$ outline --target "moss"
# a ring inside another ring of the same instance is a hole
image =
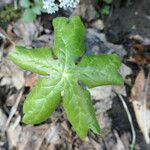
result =
[[[12,5],[8,5],[4,7],[0,12],[0,22],[2,23],[6,23],[12,21],[14,21],[20,18],[22,14],[22,13],[21,9],[16,9],[18,10],[14,9],[14,6]]]

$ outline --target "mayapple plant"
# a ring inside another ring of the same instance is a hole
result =
[[[10,59],[21,68],[41,75],[35,86],[27,97],[23,107],[23,114],[24,112],[23,122],[27,124],[38,124],[46,120],[51,115],[61,102],[62,102],[64,109],[69,120],[76,132],[80,138],[86,138],[87,132],[91,129],[94,133],[99,134],[100,132],[100,128],[96,118],[94,110],[92,104],[90,94],[87,88],[92,88],[97,86],[106,85],[118,85],[123,83],[123,79],[119,73],[120,61],[119,57],[115,54],[90,55],[86,55],[84,49],[85,32],[85,28],[79,16],[75,16],[69,19],[62,17],[58,17],[53,20],[54,32],[54,44],[53,48],[35,48],[31,49],[20,46],[16,46],[16,50],[8,55]]]

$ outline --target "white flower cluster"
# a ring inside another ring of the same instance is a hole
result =
[[[58,5],[55,0],[43,0],[43,8],[50,14],[54,13],[60,9],[58,8],[62,8],[66,9],[70,7],[70,8],[74,8],[79,4],[80,0],[57,0],[59,1]]]
[[[80,0],[59,0],[60,4],[60,6],[59,4],[60,8],[64,8],[65,9],[69,7],[74,8],[79,4]]]
[[[51,14],[54,13],[59,10],[58,4],[55,3],[55,0],[43,0],[43,7],[47,12],[47,13]]]

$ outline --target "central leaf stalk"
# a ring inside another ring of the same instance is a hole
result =
[[[69,77],[69,73],[65,72],[64,71],[62,75],[64,78],[68,78]]]

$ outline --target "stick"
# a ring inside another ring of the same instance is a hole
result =
[[[136,140],[136,134],[135,130],[132,119],[131,115],[127,106],[123,98],[119,93],[118,95],[120,99],[127,114],[129,122],[131,127],[132,135],[132,141],[130,150],[134,150],[134,148]]]
[[[21,90],[18,96],[15,104],[11,109],[9,116],[7,120],[6,125],[4,129],[4,133],[5,132],[9,125],[12,118],[16,112],[21,98],[23,93],[23,91]]]

